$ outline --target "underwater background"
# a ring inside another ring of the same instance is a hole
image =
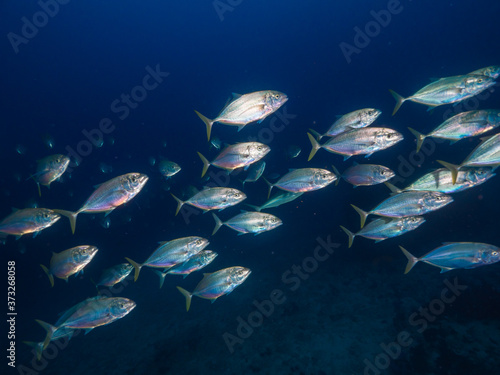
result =
[[[344,170],[355,161],[386,165],[398,174],[397,187],[404,187],[432,169],[439,168],[438,158],[459,164],[479,142],[475,137],[455,143],[429,141],[417,155],[414,140],[407,127],[429,132],[451,115],[467,110],[500,108],[498,89],[453,106],[446,105],[429,112],[421,104],[407,103],[393,116],[394,101],[388,88],[407,96],[429,83],[431,78],[459,75],[500,62],[498,18],[500,3],[492,1],[261,1],[257,0],[115,1],[43,1],[37,2],[0,2],[1,54],[0,218],[10,214],[12,208],[41,207],[77,210],[99,184],[123,173],[140,172],[150,176],[147,185],[133,200],[104,219],[104,214],[80,214],[74,236],[65,217],[36,237],[8,238],[0,251],[1,277],[7,279],[7,261],[16,262],[15,369],[4,355],[1,373],[36,374],[449,374],[495,374],[500,363],[499,265],[439,273],[439,269],[422,263],[404,276],[407,261],[398,244],[419,256],[446,242],[472,241],[499,245],[498,212],[498,176],[482,185],[455,195],[453,204],[426,216],[427,222],[413,232],[378,243],[358,237],[350,249],[341,225],[356,231],[360,220],[350,203],[368,210],[390,195],[386,185],[354,188],[343,180],[269,211],[283,220],[283,225],[265,234],[241,236],[225,227],[212,237],[213,216],[194,209],[175,216],[176,204],[170,193],[187,198],[194,187],[200,189],[208,182],[200,178],[202,167],[197,151],[212,159],[218,154],[207,141],[205,127],[194,109],[213,119],[233,92],[243,94],[266,89],[283,91],[289,98],[281,109],[259,124],[252,122],[241,131],[216,123],[211,134],[230,144],[254,139],[271,146],[264,175],[282,175],[292,168],[313,167]],[[169,274],[161,290],[152,269],[143,269],[137,283],[128,278],[109,293],[134,300],[138,306],[123,319],[47,348],[39,362],[25,341],[43,341],[45,332],[34,319],[55,323],[59,313],[96,294],[94,283],[103,269],[124,261],[124,256],[143,262],[160,242],[191,235],[206,237],[219,256],[205,269],[186,278]],[[309,163],[306,159],[311,146],[306,134],[310,127],[324,133],[337,116],[366,106],[383,110],[376,124],[401,131],[405,140],[366,159],[359,155],[347,160],[322,150]],[[204,273],[236,265],[251,268],[252,274],[238,289],[213,303],[194,297],[189,313],[176,285],[192,291]],[[96,245],[100,250],[84,272],[66,282],[56,279],[53,289],[39,264],[48,264],[51,254],[82,244]],[[38,198],[37,186],[29,177],[35,172],[37,159],[57,153],[72,157],[68,171]],[[225,173],[211,166],[208,174],[216,185],[241,189],[244,172]],[[268,187],[263,180],[245,184],[246,203],[260,205],[266,201]],[[183,169],[166,182],[157,169],[161,159],[175,160]],[[138,90],[151,70],[157,72],[154,88]],[[3,353],[9,350],[7,322],[0,331]],[[226,220],[247,207],[242,204],[219,213]],[[451,303],[441,303],[444,289],[456,296]],[[140,99],[128,106],[122,95],[138,94]],[[291,144],[303,150],[295,159],[287,154]]]

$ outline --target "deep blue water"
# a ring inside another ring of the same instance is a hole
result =
[[[16,368],[12,369],[3,355],[1,372],[27,374],[253,374],[463,374],[496,373],[499,363],[500,322],[497,315],[500,302],[498,265],[441,274],[437,268],[419,263],[408,275],[402,275],[406,262],[398,244],[420,256],[444,242],[469,241],[498,244],[498,176],[480,186],[454,196],[455,203],[426,216],[427,222],[415,231],[379,244],[357,237],[351,250],[339,225],[357,230],[360,221],[349,202],[368,210],[389,195],[385,185],[353,189],[347,182],[303,195],[299,200],[269,211],[284,220],[282,226],[265,234],[240,236],[226,227],[210,237],[214,223],[211,215],[174,216],[176,205],[170,194],[186,195],[190,185],[202,189],[200,151],[211,159],[218,154],[207,144],[205,127],[193,110],[214,118],[231,94],[270,89],[284,92],[290,98],[279,113],[240,131],[215,123],[212,133],[230,144],[255,138],[271,146],[265,175],[310,166],[344,170],[361,155],[343,162],[341,157],[322,150],[309,162],[308,127],[324,132],[338,115],[369,106],[384,111],[376,123],[401,131],[406,140],[367,159],[388,166],[398,173],[400,188],[438,166],[437,159],[460,163],[479,142],[475,137],[455,144],[432,143],[418,156],[408,126],[429,132],[451,114],[473,109],[500,108],[497,90],[455,106],[443,106],[430,113],[422,105],[406,102],[393,118],[394,101],[388,88],[408,96],[430,82],[428,78],[459,75],[500,62],[498,20],[500,4],[492,1],[436,2],[425,0],[335,2],[313,1],[235,1],[106,2],[73,0],[50,5],[54,16],[45,16],[39,3],[5,2],[0,3],[1,55],[0,218],[17,208],[32,206],[78,210],[97,184],[124,173],[141,172],[151,177],[141,194],[111,214],[109,229],[99,225],[103,215],[79,215],[74,236],[65,217],[37,237],[9,238],[1,253],[2,277],[7,278],[6,262],[16,261]],[[219,256],[204,272],[237,265],[253,269],[248,281],[214,303],[194,297],[189,313],[175,285],[191,290],[202,277],[198,272],[185,279],[170,275],[160,291],[157,276],[145,267],[137,283],[130,282],[116,294],[137,301],[137,307],[123,319],[47,351],[40,363],[23,341],[43,341],[44,332],[34,319],[55,322],[59,313],[96,293],[91,280],[126,256],[141,262],[155,249],[156,243],[190,235],[206,236]],[[39,264],[47,264],[52,253],[83,244],[96,245],[100,250],[83,275],[50,285]],[[28,177],[36,170],[36,160],[53,153],[73,154],[71,170],[38,197],[36,186]],[[284,296],[269,315],[245,333],[240,322],[260,317],[255,302],[269,299],[274,289]],[[179,163],[183,170],[166,184],[151,160],[160,161],[164,157]],[[244,187],[248,203],[263,204],[268,188],[262,180]],[[332,255],[315,265],[307,264],[319,243],[327,240],[336,244]],[[102,120],[112,123],[101,148],[90,144],[83,131],[96,134]],[[467,287],[452,302],[443,304],[440,295],[453,280]],[[230,187],[240,188],[244,173],[235,172],[230,178],[211,166],[212,175],[225,179]],[[151,69],[164,72],[150,91],[138,88]],[[124,112],[121,95],[147,94]],[[362,47],[355,45],[356,30],[368,28],[371,35]],[[292,161],[284,155],[288,145],[298,145],[303,152]],[[421,307],[434,312],[423,324],[415,321]],[[344,42],[359,49],[346,58],[339,46]],[[292,275],[294,265],[309,268],[302,280]],[[242,208],[237,206],[219,213],[222,219],[230,218]],[[2,324],[2,350],[8,349],[7,324]],[[374,24],[373,12],[385,15],[386,25]],[[25,20],[44,25],[30,31]],[[113,170],[102,174],[101,163]]]

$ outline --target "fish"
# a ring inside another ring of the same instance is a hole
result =
[[[94,213],[105,212],[107,216],[117,207],[126,203],[136,196],[142,189],[148,180],[148,176],[138,173],[130,173],[113,178],[97,186],[95,191],[78,211],[74,212],[57,209],[53,211],[64,216],[68,217],[73,235],[75,232],[77,215],[81,213]]]
[[[198,154],[204,164],[201,176],[202,178],[204,176],[210,165],[229,171],[233,171],[235,169],[248,166],[258,161],[270,152],[270,147],[264,144],[257,142],[245,142],[227,146],[211,163],[198,151]]]
[[[357,110],[338,117],[338,118],[324,134],[322,135],[311,129],[310,128],[311,133],[317,137],[318,143],[324,136],[333,137],[350,130],[363,128],[368,126],[372,124],[383,112],[379,110],[374,108],[365,108],[363,109]]]
[[[163,160],[159,163],[158,167],[160,172],[162,176],[168,179],[176,174],[181,171],[181,167],[176,163],[172,161],[164,160]]]
[[[499,133],[486,139],[475,148],[460,165],[456,165],[440,160],[436,161],[448,169],[449,169],[452,174],[452,181],[454,185],[457,180],[459,170],[465,167],[484,167],[488,166],[492,167],[496,167],[500,165],[500,133]]]
[[[237,126],[239,131],[245,126],[250,123],[256,121],[260,123],[268,116],[280,108],[288,99],[286,95],[278,91],[269,90],[265,90],[242,95],[234,94],[234,99],[227,104],[216,118],[212,120],[207,118],[197,111],[195,112],[205,124],[207,129],[207,137],[209,141],[213,124],[217,122],[226,125]]]
[[[456,103],[474,96],[489,88],[495,84],[494,78],[482,75],[470,74],[472,75],[464,75],[441,78],[427,85],[412,95],[405,98],[398,94],[393,90],[389,90],[396,101],[396,105],[392,114],[393,116],[397,112],[403,103],[407,100],[426,105],[429,107],[435,107],[446,104]]]
[[[197,296],[201,298],[212,300],[212,304],[217,298],[230,293],[247,279],[251,272],[251,270],[245,267],[235,266],[236,267],[231,267],[220,270],[213,273],[206,273],[201,281],[198,283],[193,292],[189,292],[181,287],[177,286],[178,289],[186,299],[186,311],[189,311],[191,303],[192,296]]]
[[[497,79],[500,75],[500,66],[487,66],[489,67],[482,68],[469,73],[469,75],[482,75],[490,77],[494,79]]]
[[[76,330],[68,328],[62,327],[64,328],[60,328],[53,332],[50,341],[53,341],[67,337],[70,339],[73,335]],[[27,341],[22,341],[26,344],[34,348],[35,350],[37,360],[40,361],[42,354],[44,350],[44,346],[45,342],[43,341],[38,343]],[[37,321],[45,330],[49,329],[45,325],[46,323],[41,321]]]
[[[32,233],[35,238],[42,230],[51,226],[61,218],[61,216],[52,210],[44,208],[28,208],[24,209],[13,209],[12,213],[0,222],[0,238],[6,237],[8,235],[14,235],[18,239],[23,235]]]
[[[117,320],[122,318],[128,314],[136,307],[136,303],[129,299],[121,297],[111,297],[97,296],[83,301],[67,311],[54,326],[39,320],[36,321],[43,326],[47,331],[47,335],[44,341],[43,349],[46,348],[52,339],[54,333],[63,328],[80,329],[85,329],[87,334],[91,330],[97,327],[109,324]]]
[[[214,136],[210,141],[210,148],[212,148],[212,147],[218,150],[220,150],[222,145],[222,142],[218,137]]]
[[[299,156],[302,150],[301,149],[301,148],[295,145],[289,145],[286,150],[286,154],[289,159],[293,159]]]
[[[340,175],[343,179],[356,187],[359,186],[370,186],[378,184],[385,182],[389,180],[395,176],[395,172],[385,166],[372,164],[362,164],[354,163],[354,165],[346,169],[341,175],[337,172],[337,175]]]
[[[452,141],[453,143],[465,138],[477,136],[496,128],[500,125],[500,110],[474,110],[471,111],[460,113],[448,119],[431,132],[425,135],[417,131],[412,128],[408,128],[417,140],[417,153],[418,153],[425,139],[430,137],[444,139]]]
[[[175,215],[177,215],[183,205],[188,204],[203,210],[205,212],[212,210],[222,210],[240,203],[247,198],[246,194],[236,188],[214,187],[212,188],[206,188],[185,201],[183,201],[172,194],[171,194],[178,204]]]
[[[343,226],[340,226],[343,231],[349,236],[349,248],[352,246],[354,238],[357,236],[361,236],[367,238],[376,240],[375,243],[381,242],[386,239],[395,237],[416,229],[426,221],[422,216],[408,216],[410,217],[396,218],[392,219],[386,218],[381,218],[373,220],[357,232],[353,233]]]
[[[418,216],[442,208],[452,202],[453,202],[453,198],[446,194],[438,192],[420,191],[409,191],[396,194],[386,199],[370,211],[366,212],[359,208],[351,204],[351,206],[359,213],[361,220],[361,228],[363,228],[367,217],[371,214],[387,217],[398,218],[412,216]]]
[[[311,160],[319,149],[323,148],[330,152],[344,156],[344,161],[350,157],[356,155],[365,155],[369,157],[375,152],[386,149],[394,145],[403,140],[403,135],[393,129],[372,127],[352,130],[343,133],[331,138],[321,146],[309,132],[307,134],[312,145],[312,149],[309,156],[308,161]]]
[[[441,269],[441,273],[456,269],[471,269],[496,263],[500,260],[500,249],[493,245],[483,243],[465,242],[453,242],[449,243],[445,243],[441,246],[418,258],[414,256],[401,246],[399,246],[402,251],[407,258],[408,262],[404,273],[407,274],[419,261],[432,265]]]
[[[160,276],[160,289],[163,285],[164,281],[167,274],[183,275],[183,278],[185,278],[193,272],[197,271],[209,265],[218,255],[217,253],[210,250],[204,250],[193,256],[186,261],[162,272],[158,271],[154,271]]]
[[[495,175],[492,167],[480,167],[476,168],[465,168],[459,171],[454,185],[451,171],[445,168],[441,168],[430,172],[421,177],[414,182],[403,189],[402,191],[436,191],[448,194],[460,192],[481,184],[487,181]]]
[[[225,225],[241,234],[252,233],[256,235],[276,228],[282,224],[282,220],[273,215],[259,212],[247,212],[245,211],[224,222],[222,222],[213,212],[212,215],[216,223],[212,236],[218,231],[221,226]]]
[[[51,183],[60,179],[60,178],[64,173],[66,171],[70,161],[69,157],[59,154],[48,156],[37,161],[37,168],[35,173],[31,176],[37,185],[39,196],[41,196],[41,192],[40,185],[50,187]]]
[[[271,198],[262,205],[258,206],[247,204],[246,205],[250,207],[254,210],[259,212],[265,209],[277,207],[281,205],[292,201],[296,199],[301,196],[303,192],[294,193],[292,192],[284,191],[280,193]]]
[[[80,272],[83,272],[84,267],[91,261],[98,251],[98,247],[87,245],[80,246],[77,246],[58,253],[53,252],[50,262],[49,268],[41,264],[41,267],[48,277],[52,287],[54,286],[54,276],[64,280],[67,282],[69,277]]]
[[[178,264],[183,263],[193,256],[197,254],[208,246],[209,242],[207,239],[195,236],[190,236],[172,240],[170,241],[159,242],[160,246],[148,257],[144,263],[140,264],[127,257],[125,259],[135,268],[134,281],[137,281],[141,268],[145,266],[156,268],[170,268]]]
[[[266,166],[266,162],[262,160],[250,165],[248,169],[248,173],[246,177],[242,182],[243,187],[246,182],[256,182],[262,175],[264,171]]]
[[[131,272],[135,268],[129,263],[123,263],[116,265],[105,270],[104,270],[100,278],[96,284],[96,287],[101,286],[111,287],[115,285],[125,279]]]
[[[295,169],[290,171],[281,177],[278,181],[272,184],[264,178],[269,187],[268,198],[269,198],[272,188],[276,186],[280,189],[293,193],[306,192],[317,190],[327,186],[332,183],[339,180],[336,174],[325,169],[315,168],[301,168],[299,169]]]

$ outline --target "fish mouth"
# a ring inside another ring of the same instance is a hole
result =
[[[144,174],[140,174],[142,175],[139,175],[138,179],[139,183],[141,186],[145,184],[149,179],[150,178],[146,175]]]

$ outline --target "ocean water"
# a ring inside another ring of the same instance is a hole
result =
[[[385,185],[355,188],[344,181],[303,195],[295,201],[268,211],[283,220],[283,225],[264,234],[239,236],[226,226],[213,236],[214,219],[194,208],[175,215],[176,204],[170,193],[184,198],[209,183],[241,189],[242,170],[229,175],[211,166],[208,181],[200,178],[202,165],[196,151],[212,159],[218,154],[207,142],[205,126],[193,110],[214,119],[233,92],[241,94],[270,89],[286,93],[289,99],[275,114],[238,132],[232,127],[215,124],[211,134],[230,144],[257,139],[271,147],[264,176],[282,175],[292,168],[313,167],[344,170],[355,162],[382,164],[396,171],[398,187],[403,187],[439,165],[437,159],[460,163],[480,141],[474,137],[455,143],[426,141],[420,154],[415,154],[415,141],[407,126],[427,133],[451,115],[467,110],[500,108],[498,86],[457,106],[445,105],[429,113],[424,105],[408,102],[393,116],[394,101],[388,88],[406,97],[430,82],[430,78],[459,75],[500,62],[498,19],[500,4],[492,1],[287,1],[229,0],[152,2],[42,0],[38,2],[4,2],[0,3],[1,55],[0,218],[10,215],[11,208],[41,207],[77,210],[93,192],[93,186],[128,172],[147,173],[149,181],[137,197],[105,218],[103,214],[80,214],[74,236],[65,217],[38,236],[8,237],[0,252],[4,319],[12,319],[7,314],[7,264],[15,261],[15,323],[2,323],[2,374],[318,374],[495,374],[500,360],[499,265],[440,273],[438,268],[419,263],[408,275],[403,274],[407,261],[398,244],[420,257],[444,242],[482,242],[499,245],[498,226],[498,176],[480,186],[454,195],[454,203],[425,217],[427,221],[415,231],[378,243],[358,237],[350,249],[340,225],[357,231],[360,219],[349,203],[368,210],[390,195]],[[39,362],[25,341],[42,342],[46,334],[34,319],[55,323],[60,313],[97,293],[92,281],[98,278],[102,270],[130,258],[142,263],[160,242],[192,235],[206,237],[219,256],[208,267],[185,278],[169,274],[161,290],[152,269],[144,268],[137,282],[130,278],[107,293],[134,300],[138,306],[122,319],[71,339],[51,342]],[[359,155],[346,160],[320,149],[312,161],[306,161],[311,146],[306,134],[310,127],[324,133],[338,116],[368,106],[384,111],[375,124],[401,131],[405,140],[366,159]],[[194,296],[189,313],[176,285],[192,291],[204,273],[232,266],[247,266],[253,272],[243,284],[214,303]],[[51,285],[39,264],[48,265],[52,253],[88,243],[100,249],[83,274]],[[39,197],[32,179],[38,159],[58,152],[71,156],[70,170]],[[267,185],[261,180],[245,184],[246,203],[260,205],[266,201]],[[183,170],[166,182],[160,174],[157,165],[163,158],[177,162]],[[217,213],[225,221],[247,207],[241,204]],[[290,144],[303,149],[298,158],[290,159],[285,153]]]

